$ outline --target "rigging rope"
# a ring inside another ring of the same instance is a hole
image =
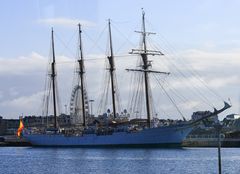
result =
[[[87,53],[91,51],[94,50],[95,46],[96,47],[103,52],[104,52],[104,49],[99,46],[98,43],[99,41],[102,37],[104,33],[108,26],[109,25],[105,25],[104,29],[100,32],[99,36],[96,40],[92,39],[90,35],[88,35],[85,31],[84,33],[89,40],[93,42],[93,43],[92,47],[88,48],[90,49],[85,52]]]
[[[180,114],[184,120],[186,120],[183,114],[180,110],[175,101],[167,92],[160,82],[157,78],[155,74],[152,75],[155,77],[155,78],[157,82],[160,86],[161,88],[169,99]]]
[[[56,37],[55,38],[60,41],[60,42],[69,53],[74,57],[75,56],[73,52],[67,45],[70,45],[68,43],[70,43],[70,42],[76,34],[76,32],[73,34],[71,38],[67,43],[68,44],[64,44],[66,43],[61,39],[60,35],[59,37],[58,35],[55,31],[55,35]],[[63,53],[63,50],[62,51]]]
[[[204,84],[202,85],[209,90],[213,95],[217,97],[223,101],[225,100],[215,91],[207,85],[205,81],[201,79],[200,75],[193,69],[194,68],[190,66],[186,66],[185,63],[184,61],[183,63],[183,58],[176,55],[176,51],[174,47],[160,34],[160,36],[162,36],[163,41],[167,43],[163,43],[165,44],[165,47],[167,47],[169,51],[165,50],[166,51],[164,52],[168,52],[177,57],[179,57],[179,59],[177,60],[181,61],[181,63],[185,68],[186,69],[187,69],[190,74],[200,82],[202,83],[200,84]],[[158,43],[157,42],[157,46],[154,48],[158,48],[160,47]],[[171,58],[175,59],[174,57],[170,56]],[[164,50],[162,47],[160,48],[163,50]]]
[[[215,106],[211,103],[207,97],[205,97],[205,94],[195,86],[192,83],[188,82],[188,80],[189,78],[182,72],[181,71],[173,62],[169,61],[168,62],[175,68],[174,70],[176,70],[183,78],[187,79],[186,83],[188,88],[189,88],[189,91],[191,91],[200,97],[205,104],[213,108],[215,108]],[[177,79],[178,80],[179,80],[177,76],[174,76],[174,75],[173,71],[171,71],[171,75],[172,77]],[[162,59],[162,61],[167,61],[164,59]],[[194,88],[195,90],[192,89]],[[158,64],[157,62],[156,64]]]
[[[223,101],[225,100],[215,91],[207,85],[205,81],[201,79],[199,74],[193,69],[194,68],[190,66],[186,66],[185,63],[184,61],[183,63],[183,58],[180,57],[180,59],[177,59],[181,61],[182,65],[184,65],[186,69],[190,72],[190,74],[200,82],[202,82],[200,83],[204,85],[203,86],[215,96]],[[159,34],[162,38],[166,47],[167,47],[169,51],[170,49],[170,53],[172,53],[172,55],[176,55],[174,51],[175,51],[175,48],[170,44],[169,43],[165,38],[165,37],[160,34]],[[151,27],[152,25],[148,20],[147,22]],[[159,48],[159,44],[156,45],[158,45],[157,47]],[[203,93],[200,95],[204,95]],[[160,48],[162,48],[161,46]],[[213,105],[212,107],[214,107]],[[205,99],[206,101],[206,98]]]

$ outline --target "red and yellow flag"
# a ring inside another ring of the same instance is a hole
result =
[[[17,132],[17,136],[20,137],[21,135],[22,130],[24,129],[24,125],[23,124],[22,119],[20,119],[19,127]]]

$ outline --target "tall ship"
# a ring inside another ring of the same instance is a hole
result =
[[[131,54],[137,54],[140,58],[140,66],[135,69],[126,69],[127,71],[131,71],[141,73],[143,81],[144,103],[141,107],[145,109],[147,118],[130,119],[132,116],[120,116],[117,112],[117,101],[119,96],[117,90],[116,71],[114,58],[111,29],[111,20],[108,21],[109,45],[109,54],[107,58],[108,65],[107,68],[109,79],[111,102],[111,112],[109,108],[108,113],[96,117],[91,113],[89,111],[89,102],[87,93],[83,50],[82,45],[82,32],[80,23],[79,25],[79,57],[77,61],[77,84],[74,88],[72,95],[70,107],[70,116],[72,126],[64,128],[59,126],[57,122],[57,105],[56,70],[55,66],[56,62],[54,48],[54,34],[53,29],[51,34],[52,46],[52,60],[50,68],[50,81],[51,91],[48,93],[51,94],[53,109],[53,125],[47,127],[43,130],[39,131],[35,130],[24,130],[23,137],[35,146],[50,146],[73,147],[75,146],[84,147],[102,146],[100,147],[115,146],[131,146],[135,147],[148,146],[160,147],[177,146],[181,146],[181,144],[186,137],[193,129],[197,125],[203,120],[216,115],[231,107],[227,102],[224,102],[224,107],[218,110],[216,109],[212,112],[208,112],[200,118],[194,121],[187,121],[183,117],[183,120],[164,124],[157,124],[153,117],[151,104],[152,98],[149,74],[160,74],[167,75],[170,73],[166,72],[156,71],[151,69],[152,65],[150,60],[148,59],[149,55],[163,55],[163,53],[159,51],[149,49],[145,38],[152,32],[147,32],[145,26],[145,14],[143,10],[142,15],[142,30],[136,32],[141,34],[141,43],[139,49],[132,49]]]

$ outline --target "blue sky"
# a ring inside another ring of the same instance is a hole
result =
[[[0,90],[0,115],[10,118],[16,118],[22,113],[27,115],[36,114],[40,114],[40,109],[35,106],[41,104],[36,100],[41,100],[47,60],[49,56],[50,40],[50,30],[53,25],[57,35],[56,42],[56,51],[60,60],[65,61],[73,61],[76,50],[76,40],[72,38],[76,33],[76,26],[78,21],[82,22],[87,34],[95,41],[105,26],[108,18],[112,19],[113,27],[114,49],[118,50],[125,41],[127,36],[131,43],[138,43],[138,35],[133,32],[141,27],[141,8],[143,7],[146,13],[147,21],[147,26],[149,30],[158,33],[155,39],[162,48],[167,51],[168,47],[161,46],[161,43],[166,44],[165,38],[174,49],[176,55],[175,59],[177,63],[181,57],[187,62],[185,65],[193,67],[210,86],[225,99],[230,98],[234,106],[228,113],[235,113],[239,112],[239,85],[240,83],[238,79],[240,62],[239,58],[240,54],[240,38],[239,33],[240,29],[239,12],[240,1],[234,0],[229,1],[223,0],[204,0],[200,1],[194,0],[184,0],[180,1],[176,0],[111,0],[73,0],[69,1],[65,0],[52,1],[44,0],[28,0],[24,1],[11,0],[7,1],[1,1],[0,12],[0,19],[1,23],[0,34],[0,59],[1,63],[0,74],[1,85]],[[59,74],[61,79],[59,84],[68,82],[65,89],[61,86],[62,104],[68,103],[72,84],[72,71],[73,64],[67,64],[65,68],[63,63],[58,69],[62,70]],[[101,38],[98,44],[101,48],[95,52],[90,48],[94,43],[85,36],[85,42],[86,54],[105,54],[106,40],[106,33]],[[128,52],[133,46],[128,43],[119,52]],[[91,90],[89,95],[93,98],[99,93],[96,87]],[[101,66],[101,63],[89,63],[89,67],[93,69]],[[89,86],[99,86],[98,82],[90,82]],[[89,72],[89,78],[95,78],[92,74],[98,72]],[[216,102],[212,95],[208,95],[211,101]],[[67,49],[61,42],[62,40],[67,45]],[[222,107],[219,103],[215,105]],[[191,112],[189,110],[188,119]]]
[[[239,30],[240,29],[238,19],[239,14],[238,9],[240,2],[232,0],[232,1],[215,0],[210,1],[206,0],[200,1],[189,0],[177,1],[178,0],[165,1],[149,0],[151,1],[138,0],[126,1],[128,0],[116,1],[109,1],[105,0],[99,1],[94,0],[88,1],[67,1],[63,0],[57,1],[32,1],[28,0],[23,2],[10,0],[1,2],[1,14],[0,18],[2,23],[1,32],[1,40],[5,40],[0,45],[3,50],[1,54],[5,56],[11,57],[11,55],[26,54],[34,50],[44,51],[46,42],[48,38],[49,26],[45,26],[39,25],[38,20],[52,18],[57,18],[61,17],[73,19],[82,19],[101,24],[105,22],[106,19],[111,18],[116,21],[129,23],[131,22],[135,23],[139,22],[140,7],[144,7],[149,21],[154,24],[155,28],[159,31],[172,42],[176,43],[176,47],[204,47],[207,42],[215,44],[224,49],[228,46],[231,47],[237,45],[233,45]]]

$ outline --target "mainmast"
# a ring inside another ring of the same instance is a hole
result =
[[[51,75],[52,83],[53,101],[54,117],[54,128],[57,128],[57,120],[56,105],[56,87],[54,86],[56,86],[55,82],[56,84],[56,79],[55,64],[56,64],[55,61],[55,57],[54,42],[54,32],[52,27],[52,36],[51,34],[52,38],[52,56],[51,71],[52,69]]]
[[[115,90],[115,81],[114,77],[115,79],[114,74],[115,69],[114,58],[113,51],[112,42],[111,29],[111,25],[110,18],[108,21],[109,35],[110,52],[110,56],[107,57],[109,61],[110,68],[109,69],[111,81],[112,98],[113,110],[113,117],[116,118],[116,110],[115,95],[116,91]]]
[[[146,12],[142,11],[142,31],[136,31],[137,33],[141,33],[142,35],[142,48],[138,49],[132,49],[132,52],[129,54],[137,54],[141,56],[143,64],[142,67],[142,69],[128,69],[126,70],[133,71],[139,71],[144,73],[144,80],[146,105],[147,119],[147,125],[150,129],[151,125],[151,110],[150,101],[150,97],[149,92],[150,94],[150,89],[149,78],[148,73],[161,73],[168,74],[170,73],[155,71],[149,70],[149,67],[151,67],[151,61],[148,60],[148,55],[164,55],[160,51],[150,50],[147,49],[146,36],[147,35],[152,34],[156,34],[151,32],[146,32],[145,21],[145,13]]]
[[[84,90],[84,74],[85,72],[84,67],[83,52],[82,47],[82,43],[81,32],[82,34],[81,26],[82,25],[78,24],[79,30],[79,45],[80,55],[80,59],[78,59],[79,67],[80,82],[81,88],[81,93],[82,107],[83,123],[84,128],[86,125],[86,118],[85,105]]]

